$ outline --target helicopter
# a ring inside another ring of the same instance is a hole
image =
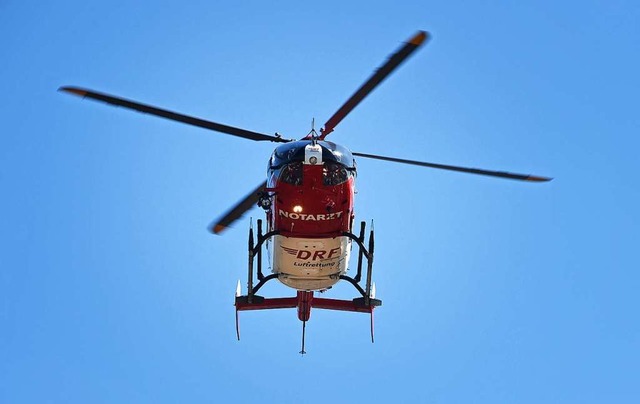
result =
[[[358,229],[354,229],[355,212],[354,208],[356,157],[531,182],[547,182],[553,178],[448,165],[356,152],[326,139],[343,119],[374,89],[428,40],[430,35],[424,31],[418,31],[388,58],[326,122],[318,134],[312,122],[311,131],[299,140],[283,138],[280,134],[269,135],[190,116],[111,95],[73,86],[60,86],[59,91],[234,136],[255,141],[280,143],[273,152],[268,162],[267,178],[209,226],[211,233],[220,234],[256,205],[265,210],[265,230],[262,220],[257,220],[256,232],[250,225],[248,241],[248,277],[246,294],[242,294],[240,280],[237,285],[235,298],[236,334],[240,340],[238,311],[296,308],[298,317],[302,324],[302,354],[306,353],[305,348],[305,329],[312,308],[365,313],[370,314],[370,336],[374,343],[373,311],[383,303],[375,297],[375,286],[372,282],[374,251],[374,229],[370,229],[366,239],[366,222],[361,222]],[[314,296],[314,292],[325,292],[340,281],[349,282],[356,290],[359,296],[351,300],[321,298]],[[294,297],[267,298],[256,294],[266,283],[274,279],[297,291]],[[357,247],[356,276],[347,275],[353,245]],[[272,271],[267,276],[262,271],[263,249],[269,254]]]

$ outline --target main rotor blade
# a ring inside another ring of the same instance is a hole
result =
[[[414,36],[397,51],[355,92],[325,124],[321,132],[321,140],[332,132],[337,125],[378,85],[395,69],[413,53],[428,37],[428,33],[424,31],[419,31]]]
[[[198,118],[193,117],[144,104],[110,95],[76,87],[69,86],[59,87],[59,90],[85,98],[88,98],[104,102],[112,105],[119,106],[180,122],[211,130],[256,141],[288,142],[287,140],[274,136],[259,133],[222,124]]]
[[[544,177],[532,175],[519,174],[499,171],[493,171],[474,168],[469,168],[425,162],[388,157],[384,156],[361,153],[353,152],[352,154],[356,156],[387,161],[393,162],[420,166],[439,169],[468,173],[518,180],[534,182],[546,182],[552,180],[553,178]]]
[[[232,223],[237,220],[247,211],[257,204],[259,199],[259,195],[266,187],[266,181],[261,184],[221,217],[214,222],[209,227],[210,231],[215,234],[219,234],[227,228]]]

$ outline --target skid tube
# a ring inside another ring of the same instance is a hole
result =
[[[257,220],[257,236],[254,240],[253,227],[250,227],[248,245],[248,271],[247,294],[243,295],[237,290],[235,300],[236,316],[236,331],[237,339],[240,339],[238,311],[242,311],[296,308],[299,320],[303,322],[302,345],[301,354],[305,354],[305,337],[306,323],[309,319],[312,308],[331,310],[370,313],[370,331],[372,344],[374,340],[374,321],[373,312],[375,308],[382,305],[382,301],[372,296],[372,272],[374,245],[374,232],[372,227],[369,235],[368,246],[365,246],[365,222],[361,222],[359,237],[349,232],[344,232],[340,235],[348,237],[358,245],[357,273],[354,278],[344,275],[340,275],[340,280],[348,281],[362,296],[351,300],[333,299],[314,297],[314,291],[297,291],[296,297],[272,298],[266,298],[255,293],[270,280],[278,278],[278,274],[271,274],[265,277],[262,271],[262,246],[270,238],[280,233],[276,230],[262,234],[262,220]],[[367,268],[364,289],[361,285],[363,259],[366,260]],[[257,270],[256,277],[258,282],[254,287],[254,261],[257,257]]]

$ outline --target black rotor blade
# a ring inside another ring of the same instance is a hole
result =
[[[552,180],[552,178],[530,175],[512,173],[506,172],[485,170],[474,168],[469,168],[424,162],[390,157],[354,152],[352,154],[356,156],[387,161],[426,167],[460,172],[476,174],[524,181],[537,182],[546,182]]]
[[[339,123],[378,85],[395,69],[413,53],[428,37],[428,33],[424,31],[420,31],[407,42],[387,60],[385,64],[380,67],[340,108],[325,124],[321,132],[321,139],[330,134]]]
[[[119,106],[180,122],[211,130],[256,141],[288,142],[287,140],[274,136],[259,133],[222,124],[198,118],[193,117],[144,104],[110,95],[76,87],[66,86],[58,88],[59,90],[85,98],[88,98],[104,102],[112,105]]]
[[[261,192],[263,192],[266,187],[266,181],[265,181],[256,188],[221,217],[211,224],[209,228],[210,231],[215,234],[219,234],[231,225],[230,224],[237,220],[247,211],[257,204]]]

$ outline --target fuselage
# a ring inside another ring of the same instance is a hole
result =
[[[343,233],[351,231],[354,215],[354,200],[356,168],[352,154],[348,149],[330,142],[322,141],[303,140],[283,144],[276,149],[269,160],[267,190],[272,197],[271,206],[267,213],[269,231],[278,230],[270,244],[273,271],[282,283],[298,290],[324,290],[334,285],[347,270],[352,241]]]

